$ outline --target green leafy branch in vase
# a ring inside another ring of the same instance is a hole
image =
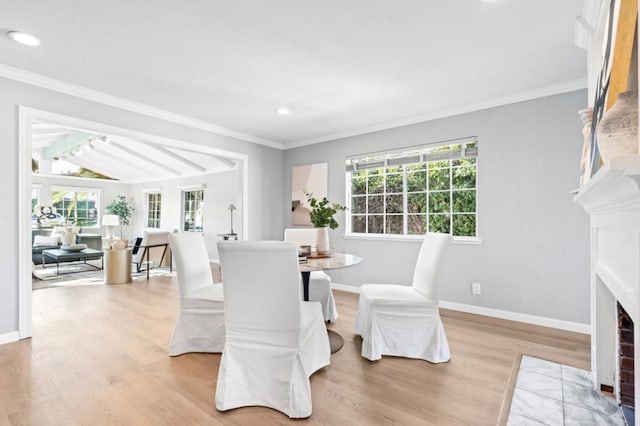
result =
[[[304,193],[311,207],[310,219],[314,227],[318,228],[323,227],[328,227],[333,230],[339,227],[339,225],[334,216],[337,212],[346,210],[346,207],[336,203],[331,203],[325,196],[321,200],[317,200],[312,193],[304,189]]]

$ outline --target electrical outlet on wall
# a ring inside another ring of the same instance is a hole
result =
[[[481,288],[481,284],[476,282],[473,282],[471,285],[471,290],[473,295],[481,295],[482,293]]]

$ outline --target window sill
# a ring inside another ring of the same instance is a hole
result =
[[[347,234],[349,235],[343,235],[344,240],[356,240],[379,241],[411,242],[423,242],[423,235],[410,236],[404,235],[399,236],[381,235]],[[479,238],[475,237],[453,237],[452,244],[471,245],[480,245],[483,241]]]

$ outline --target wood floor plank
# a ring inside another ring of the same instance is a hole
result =
[[[390,357],[372,363],[360,356],[361,340],[353,331],[358,299],[358,294],[334,291],[340,317],[327,326],[344,336],[345,346],[332,356],[331,364],[311,377],[313,415],[308,419],[293,421],[277,411],[262,407],[248,407],[222,413],[215,409],[214,400],[220,354],[187,354],[177,357],[168,357],[168,347],[179,305],[175,276],[165,276],[124,285],[63,287],[38,290],[33,293],[33,338],[0,346],[0,425],[114,425],[219,424],[229,425],[301,423],[315,425],[351,424],[378,424],[493,425],[503,420],[513,381],[514,367],[523,353],[582,368],[589,368],[589,336],[446,310],[441,311],[452,352],[451,362],[435,365],[422,361]]]

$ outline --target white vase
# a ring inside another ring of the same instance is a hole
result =
[[[316,228],[317,232],[316,239],[316,250],[319,255],[323,255],[328,253],[330,249],[328,227],[320,227]]]
[[[603,160],[608,163],[611,158],[633,155],[638,153],[638,98],[636,92],[626,92],[620,94],[612,107],[605,113],[598,126],[597,133],[597,141],[599,150]]]
[[[62,245],[67,246],[71,246],[75,244],[76,240],[76,234],[70,229],[66,229],[63,235],[62,236]]]

